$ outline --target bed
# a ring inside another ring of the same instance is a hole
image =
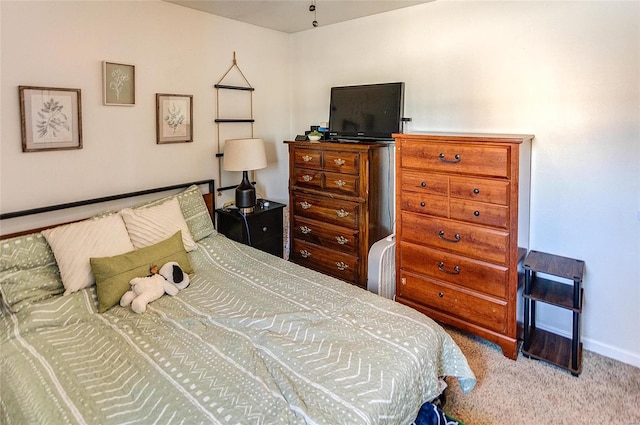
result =
[[[200,424],[411,424],[422,405],[438,397],[445,387],[444,377],[455,377],[464,392],[471,391],[476,381],[462,352],[438,324],[417,311],[361,289],[233,241],[215,232],[212,223],[212,193],[204,200],[199,186],[187,184],[183,190],[131,208],[100,213],[89,219],[2,240],[0,256],[0,414],[0,423],[43,424],[76,423],[82,424],[169,423]],[[145,313],[138,314],[118,304],[119,291],[127,290],[129,275],[149,267],[151,260],[179,259],[190,272],[190,285],[173,297],[166,295],[149,304]],[[88,260],[91,283],[78,287],[68,271],[70,262],[86,272]],[[104,249],[121,231],[122,220],[134,250],[128,249],[126,243],[110,251]],[[172,236],[154,235],[140,245],[141,233],[173,232]],[[165,213],[177,200],[182,217]],[[96,228],[107,222],[118,223],[118,230]],[[125,221],[126,213],[134,215],[138,222]],[[162,228],[151,231],[144,227],[158,224]],[[189,232],[194,245],[182,238]]]

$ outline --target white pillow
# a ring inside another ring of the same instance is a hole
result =
[[[152,245],[167,239],[173,235],[179,230],[182,231],[182,239],[186,251],[191,251],[195,250],[197,246],[192,237],[181,211],[178,199],[174,198],[162,204],[149,207],[136,209],[126,208],[120,212],[123,218],[132,243],[136,249]]]
[[[117,255],[132,251],[134,247],[131,242],[122,218],[115,214],[97,219],[90,219],[45,230],[41,232],[51,247],[58,265],[65,290],[64,294],[67,295],[92,285],[95,281],[92,273],[89,258],[94,257],[105,257]]]

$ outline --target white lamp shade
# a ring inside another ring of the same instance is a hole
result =
[[[248,138],[244,139],[230,139],[225,141],[223,160],[223,169],[227,171],[245,171],[266,168],[267,164],[265,148],[263,139],[259,138]]]

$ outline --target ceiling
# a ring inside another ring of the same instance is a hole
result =
[[[432,0],[413,1],[395,0],[380,1],[358,0],[343,1],[339,0],[263,0],[259,1],[249,0],[164,0],[168,2],[239,21],[288,33],[293,33],[306,30],[313,29],[312,23],[314,19],[318,21],[319,26],[324,26],[424,3]],[[315,15],[308,9],[312,2],[316,5]]]

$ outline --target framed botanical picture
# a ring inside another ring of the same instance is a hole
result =
[[[22,139],[22,148],[23,152],[43,151],[73,149],[82,149],[81,98],[81,90],[79,89],[19,86],[20,108]]]
[[[193,140],[192,128],[193,120],[193,95],[165,94],[156,94],[156,106],[157,111],[156,116],[157,140],[157,144],[192,142]]]
[[[135,106],[135,65],[129,65],[103,61],[103,97],[105,105],[128,106]]]

